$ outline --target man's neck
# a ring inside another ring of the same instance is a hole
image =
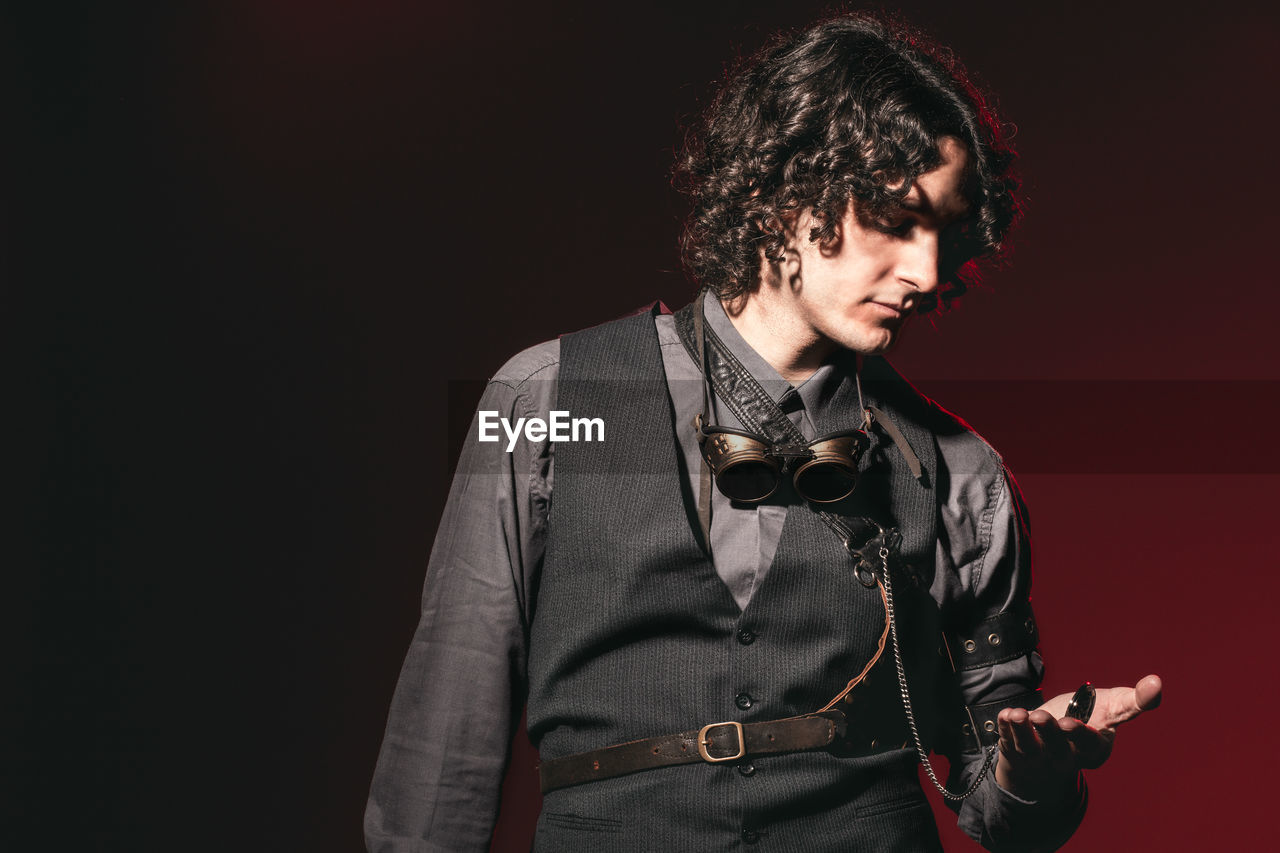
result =
[[[836,344],[798,322],[793,313],[773,304],[768,293],[762,287],[729,302],[722,302],[725,313],[742,338],[783,377],[794,385],[798,385],[810,377],[838,348]]]

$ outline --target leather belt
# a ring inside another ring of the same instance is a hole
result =
[[[545,761],[540,766],[541,789],[544,794],[552,790],[656,768],[700,762],[714,764],[738,761],[757,755],[777,754],[828,748],[845,737],[847,726],[846,716],[839,709],[784,719],[747,723],[732,721],[709,724],[698,730],[634,741]]]

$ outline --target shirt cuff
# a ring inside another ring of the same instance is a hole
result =
[[[1082,821],[1087,805],[1087,788],[1083,774],[1077,773],[1074,789],[1067,788],[1061,797],[1032,800],[1025,799],[1004,789],[990,776],[987,781],[989,787],[983,808],[984,846],[993,851],[1015,850],[1033,853],[1056,850],[1068,840]]]

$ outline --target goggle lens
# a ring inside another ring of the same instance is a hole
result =
[[[780,473],[776,464],[766,460],[746,461],[730,465],[718,473],[716,481],[721,492],[734,501],[746,503],[756,503],[767,499],[776,489],[780,479]]]
[[[795,489],[803,498],[816,503],[832,503],[842,500],[853,493],[856,481],[856,472],[839,463],[829,462],[813,462],[797,471],[794,478]]]

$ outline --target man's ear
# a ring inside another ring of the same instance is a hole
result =
[[[759,244],[758,253],[761,263],[765,265],[781,263],[796,250],[798,214],[794,211],[772,212],[766,215],[755,216],[755,224],[766,239]],[[770,245],[776,238],[782,243],[782,256],[770,255]]]
[[[823,256],[830,257],[839,254],[844,235],[844,230],[847,219],[854,214],[853,202],[851,200],[841,214],[831,218],[829,225],[829,234],[824,237],[819,236],[814,245]],[[820,228],[822,224],[815,218],[810,218],[807,223],[803,224],[804,232],[802,236],[807,240],[812,232]]]
[[[794,288],[799,285],[801,278],[802,242],[808,240],[808,223],[812,222],[812,214],[807,209],[786,211],[775,218],[778,237],[782,238],[783,250],[782,259],[766,262],[765,266],[770,267],[771,276],[762,267],[762,281],[771,281]]]
[[[760,231],[768,238],[779,238],[782,245],[781,257],[768,255],[771,248],[772,239],[762,240],[757,247],[757,255],[759,263],[759,271],[756,281],[756,288],[776,287],[784,281],[790,281],[798,275],[799,259],[796,240],[796,226],[799,218],[795,212],[786,212],[756,219]],[[741,304],[730,307],[726,304],[726,309],[731,311],[733,307],[741,309]],[[739,302],[745,302],[745,293],[743,299]]]
[[[779,234],[782,238],[785,249],[789,253],[797,249],[799,240],[807,237],[805,223],[812,220],[811,213],[807,210],[794,209],[782,212],[772,217],[772,233]]]

